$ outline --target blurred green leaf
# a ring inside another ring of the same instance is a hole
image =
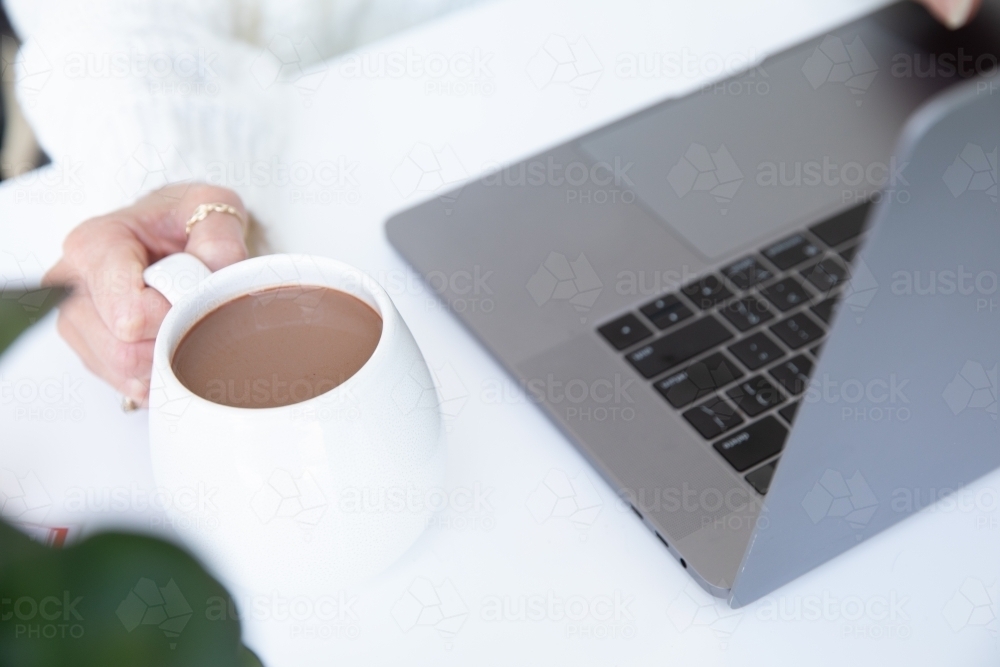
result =
[[[117,533],[99,534],[66,549],[53,549],[37,544],[7,525],[0,523],[0,664],[27,667],[202,667],[261,667],[259,659],[240,642],[240,626],[235,604],[228,592],[182,549],[155,538]]]
[[[0,666],[46,667],[263,667],[256,655],[241,643],[239,617],[229,592],[182,549],[156,538],[118,533],[99,534],[66,549],[53,549],[37,543],[0,521]],[[0,296],[0,354],[21,334],[39,320],[68,295],[65,288],[51,287],[20,291],[4,290]]]
[[[0,354],[9,347],[20,334],[34,324],[52,309],[67,295],[68,291],[61,287],[46,287],[29,290],[5,290],[0,293]]]

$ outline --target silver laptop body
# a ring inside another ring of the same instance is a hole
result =
[[[747,604],[1000,465],[1000,432],[997,420],[997,364],[1000,359],[1000,216],[997,205],[997,146],[1000,141],[1000,91],[990,50],[1000,34],[1000,11],[989,2],[971,27],[949,34],[908,3],[898,4],[773,57],[749,72],[680,100],[663,103],[392,217],[387,224],[388,238],[567,435],[702,587],[737,607]],[[487,277],[477,282],[439,280],[460,273]],[[473,307],[487,297],[491,309]]]

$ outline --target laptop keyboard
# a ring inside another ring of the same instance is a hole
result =
[[[765,495],[802,395],[808,387],[809,379],[857,249],[869,208],[866,203],[791,235],[671,293],[662,296],[598,328],[598,332],[658,391],[668,409],[676,409],[700,436],[761,495]]]

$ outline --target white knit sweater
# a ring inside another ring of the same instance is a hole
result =
[[[73,178],[81,180],[91,210],[111,209],[167,182],[190,179],[219,181],[221,172],[281,157],[284,142],[288,104],[300,102],[322,85],[323,72],[310,73],[307,67],[346,50],[475,0],[87,0],[2,0],[23,43],[15,69],[18,97],[41,145],[57,165],[69,165]],[[252,209],[258,193],[244,181],[233,185]]]

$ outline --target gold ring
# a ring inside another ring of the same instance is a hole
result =
[[[138,404],[132,399],[128,397],[123,397],[121,403],[121,408],[123,412],[128,413],[132,412],[138,409]]]
[[[203,221],[210,213],[222,213],[230,215],[234,217],[240,221],[245,236],[248,229],[248,222],[244,215],[231,205],[222,203],[210,203],[199,205],[186,223],[185,228],[185,232],[186,236],[190,236],[192,229],[197,223]]]

